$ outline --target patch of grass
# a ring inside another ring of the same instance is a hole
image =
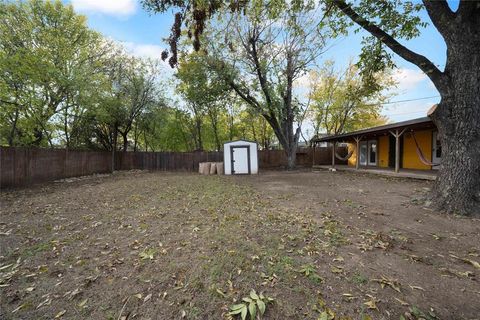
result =
[[[400,320],[405,320],[409,319],[416,320],[439,320],[439,319],[433,311],[424,312],[419,308],[415,306],[409,308],[409,312],[405,312],[405,316],[403,315],[400,316]]]
[[[52,250],[53,246],[51,242],[41,242],[34,245],[33,245],[26,249],[22,251],[21,256],[25,258],[25,257],[29,257],[34,256],[39,253],[44,252],[51,250]]]
[[[329,218],[325,221],[324,226],[324,234],[327,238],[330,246],[335,247],[337,247],[343,245],[348,244],[348,240],[344,235],[341,230],[339,222],[331,218]]]
[[[301,267],[298,271],[299,272],[311,280],[318,284],[323,282],[324,281],[322,277],[319,276],[316,270],[315,266],[314,266],[311,264],[307,264],[302,266]]]
[[[365,285],[370,280],[366,276],[358,272],[357,272],[351,277],[351,281],[356,284],[359,285]]]

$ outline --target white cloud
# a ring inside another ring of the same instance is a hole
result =
[[[393,78],[398,84],[398,90],[402,92],[413,89],[424,81],[428,79],[428,78],[424,73],[419,70],[401,68],[394,71]]]
[[[121,42],[126,51],[130,54],[136,57],[153,59],[159,61],[161,69],[165,77],[169,77],[173,75],[173,70],[168,63],[168,59],[164,61],[161,58],[161,53],[166,49],[158,45],[149,44],[145,44],[130,42]]]
[[[311,77],[309,73],[305,73],[294,81],[294,86],[297,88],[309,89],[311,82]]]
[[[158,45],[148,44],[142,44],[130,42],[124,42],[122,43],[128,52],[135,56],[144,58],[161,59],[161,54],[163,50],[165,49]]]
[[[96,12],[105,14],[123,16],[127,16],[135,13],[137,6],[137,0],[71,0],[72,4],[76,10],[86,12]]]

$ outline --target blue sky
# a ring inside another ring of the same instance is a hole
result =
[[[164,14],[152,15],[143,10],[138,0],[64,0],[64,2],[73,4],[76,11],[87,16],[90,27],[113,39],[124,43],[127,48],[135,55],[159,58],[162,50],[168,46],[161,39],[168,37],[173,19],[173,10]],[[385,105],[383,113],[393,122],[425,116],[428,109],[440,100],[438,93],[428,78],[414,65],[395,55],[395,60],[399,69],[395,73],[395,77],[399,83],[396,96],[390,100],[399,101],[429,97],[434,97],[428,99]],[[422,12],[424,20],[429,22],[429,26],[422,30],[421,37],[402,43],[412,50],[426,56],[443,70],[445,62],[446,47],[442,38],[428,18],[427,13]],[[334,59],[338,66],[346,65],[351,58],[355,59],[360,51],[360,41],[364,33],[361,32],[336,41],[334,46],[324,54],[323,59]],[[450,4],[454,9],[457,4]]]

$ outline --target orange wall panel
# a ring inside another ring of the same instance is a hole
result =
[[[378,159],[379,159],[378,164],[379,167],[388,167],[389,160],[388,155],[389,157],[389,136],[385,135],[386,136],[380,136],[378,139],[378,154],[379,152]]]
[[[421,162],[417,154],[415,142],[413,138],[412,133],[408,132],[404,134],[403,149],[403,168],[410,169],[431,169],[431,166],[428,166]],[[426,159],[431,159],[432,153],[432,130],[424,130],[422,131],[416,131],[415,136],[420,148]]]

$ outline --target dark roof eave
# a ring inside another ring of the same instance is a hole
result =
[[[389,130],[403,128],[411,126],[418,126],[424,124],[432,123],[433,124],[432,120],[428,117],[419,118],[385,125],[375,127],[338,135],[333,135],[325,137],[313,139],[310,141],[314,143],[317,142],[324,142],[344,140],[348,138],[369,134],[378,133],[388,132]]]

